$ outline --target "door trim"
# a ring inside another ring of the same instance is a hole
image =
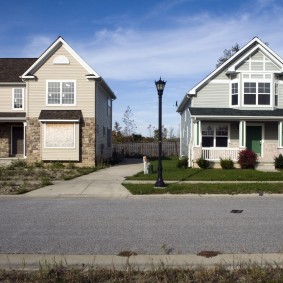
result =
[[[265,134],[264,136],[265,130],[265,124],[263,123],[246,123],[246,144],[247,142],[247,131],[249,126],[260,126],[261,128],[261,153],[259,157],[261,158],[264,157],[263,152],[264,154],[263,147],[264,149]]]
[[[24,130],[24,126],[22,125],[12,125],[11,128],[11,153],[10,151],[11,156],[15,156],[14,155],[16,156],[16,154],[14,154],[13,149],[13,141],[14,143],[13,130],[15,128],[22,128],[23,132],[23,146],[22,151],[23,153],[22,154],[24,158],[25,154],[25,139],[24,134],[25,136]]]

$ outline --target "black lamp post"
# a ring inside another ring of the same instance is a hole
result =
[[[156,80],[155,83],[157,89],[159,100],[159,124],[158,143],[158,177],[156,182],[155,185],[156,188],[162,188],[166,187],[166,186],[163,180],[162,173],[162,97],[163,93],[166,83],[165,81],[161,80],[161,76],[160,78],[157,82]]]

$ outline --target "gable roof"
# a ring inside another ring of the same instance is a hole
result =
[[[176,112],[182,112],[185,106],[190,99],[196,94],[197,90],[207,83],[211,79],[222,72],[226,70],[227,74],[235,72],[235,68],[246,59],[250,55],[254,52],[259,49],[266,55],[272,58],[275,64],[276,64],[281,68],[281,72],[283,72],[283,59],[279,56],[272,50],[262,41],[257,37],[255,37],[249,42],[222,64],[201,81],[197,85],[187,92],[180,104]]]
[[[60,36],[42,53],[42,54],[30,67],[23,72],[21,78],[26,79],[33,79],[34,77],[33,73],[37,70],[37,69],[54,50],[59,47],[63,45],[66,50],[77,60],[86,71],[86,79],[91,79],[98,80],[105,88],[112,99],[116,99],[116,97],[114,93],[105,81],[91,66],[87,64],[71,46]]]
[[[0,58],[0,83],[18,83],[22,82],[21,78],[20,77],[37,59],[38,58]]]
[[[48,55],[50,55],[58,46],[63,45],[70,54],[86,69],[87,76],[92,75],[93,78],[101,78],[74,50],[67,43],[60,35],[50,46],[50,47],[46,49],[40,57],[36,60],[32,66],[31,66],[22,74],[22,78],[24,78],[28,79],[33,77],[33,73],[40,64],[42,64]]]

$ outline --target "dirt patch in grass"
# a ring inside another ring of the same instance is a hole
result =
[[[40,163],[28,164],[23,160],[13,161],[10,165],[0,167],[0,195],[10,195],[21,194],[46,186],[51,185],[59,181],[69,180],[77,177],[83,175],[88,174],[97,170],[99,168],[91,167],[78,167],[73,163],[68,164],[66,165],[60,162],[45,163]]]

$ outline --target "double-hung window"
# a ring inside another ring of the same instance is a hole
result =
[[[12,106],[14,110],[23,110],[24,108],[24,89],[22,88],[13,88],[13,99]]]
[[[261,105],[266,106],[270,105],[271,101],[270,96],[271,98],[271,93],[270,82],[244,82],[244,105]]]
[[[202,147],[227,147],[228,145],[228,125],[212,124],[202,124]]]
[[[47,98],[46,96],[47,105],[75,105],[76,101],[76,86],[75,81],[47,81]]]
[[[238,105],[238,97],[239,93],[238,88],[238,83],[232,83],[232,87],[231,92],[232,90],[231,104],[234,105]]]

